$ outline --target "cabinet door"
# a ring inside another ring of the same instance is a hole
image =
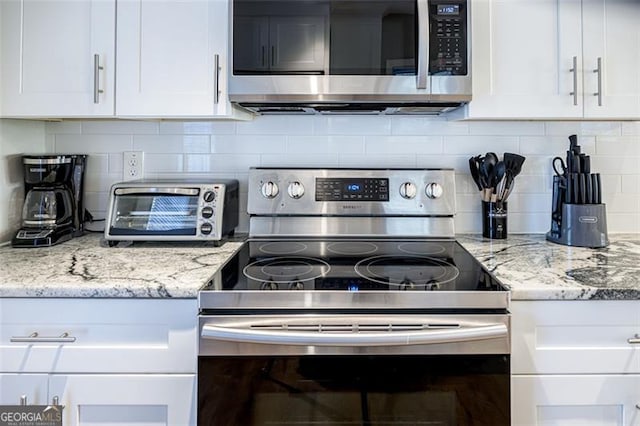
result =
[[[63,426],[139,425],[152,426],[167,425],[178,426],[195,425],[195,394],[196,384],[195,375],[51,375],[49,383],[49,399],[58,396],[61,405],[65,406],[63,414]]]
[[[470,118],[577,118],[583,115],[581,91],[582,77],[581,72],[581,0],[488,0],[473,3],[471,11],[473,23],[472,67],[473,71],[473,99],[469,105],[468,113]],[[574,57],[579,72],[573,71]],[[577,91],[576,97],[570,94]]]
[[[116,115],[121,116],[156,116],[195,117],[223,115],[228,112],[226,89],[227,46],[228,36],[228,2],[216,0],[120,0],[118,4],[117,50],[118,54]]]
[[[0,405],[19,405],[22,397],[26,397],[27,404],[43,405],[49,403],[47,399],[47,381],[48,379],[46,374],[0,374]]]
[[[197,301],[193,299],[79,299],[0,299],[0,371],[41,373],[195,373],[197,352]]]
[[[2,111],[4,116],[11,117],[45,116],[52,117],[113,116],[114,112],[115,36],[115,0],[2,0],[0,4],[1,9],[2,77]]]
[[[288,16],[284,17],[271,17],[269,29],[270,51],[270,71],[293,71],[320,72],[324,71],[325,45],[325,37],[324,18],[320,16]]]
[[[551,425],[556,426],[636,426],[640,424],[640,410],[636,406],[640,400],[640,375],[561,375],[557,376],[512,376],[512,396],[511,401],[512,425],[517,426]]]
[[[640,4],[637,0],[583,0],[584,32],[584,70],[585,118],[621,119],[626,118],[639,119],[640,114]],[[599,72],[593,72],[598,69],[598,61],[600,61]]]

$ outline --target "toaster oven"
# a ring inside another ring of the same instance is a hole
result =
[[[232,235],[238,223],[239,205],[239,188],[238,181],[233,179],[223,180],[177,180],[142,180],[117,183],[111,187],[105,230],[105,240],[112,241],[205,241],[219,242],[225,237]]]

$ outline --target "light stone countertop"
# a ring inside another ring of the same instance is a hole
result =
[[[89,234],[52,247],[32,249],[17,249],[6,246],[0,248],[0,297],[86,297],[109,298],[196,298],[199,290],[225,261],[242,245],[241,238],[232,239],[219,247],[197,243],[139,243],[132,246],[107,247],[100,234]],[[489,240],[473,235],[457,235],[458,241],[504,284],[511,289],[511,300],[640,300],[640,234],[610,235],[610,247],[593,249],[564,246],[545,241],[543,234],[533,235],[511,235],[505,240]]]
[[[109,298],[196,298],[199,290],[225,261],[242,245],[241,241],[227,241],[220,247],[198,243],[145,243],[128,246],[109,247],[102,239],[102,234],[88,234],[55,246],[44,248],[14,248],[7,246],[0,248],[0,297],[86,297]]]
[[[546,241],[543,234],[521,235],[515,234],[504,240],[490,240],[477,236],[461,235],[457,236],[458,241],[504,284],[511,290],[511,300],[640,300],[640,234],[609,234],[610,246],[594,249],[560,245]]]

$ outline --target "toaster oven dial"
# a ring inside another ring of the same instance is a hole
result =
[[[211,218],[213,216],[214,212],[213,208],[209,206],[207,206],[203,208],[201,213],[203,218],[207,219]]]
[[[278,195],[279,191],[278,185],[274,182],[270,181],[263,183],[261,189],[262,194],[265,198],[272,199],[276,197]]]
[[[295,182],[291,182],[288,187],[288,193],[290,197],[294,199],[298,199],[302,197],[304,195],[305,189],[303,185],[300,182],[296,181]]]
[[[208,235],[212,233],[213,228],[211,224],[206,222],[201,225],[200,230],[203,235]]]
[[[408,199],[412,199],[416,196],[417,192],[417,189],[415,184],[411,182],[404,182],[400,187],[400,194],[403,198]]]
[[[203,196],[204,201],[206,202],[210,202],[214,201],[216,196],[215,192],[211,191],[206,191]]]
[[[443,194],[443,189],[442,187],[439,183],[433,182],[426,185],[425,192],[426,196],[431,199],[436,199],[442,196]]]

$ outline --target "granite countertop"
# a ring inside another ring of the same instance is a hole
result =
[[[196,298],[199,290],[217,270],[242,245],[242,237],[225,242],[220,248],[199,243],[138,243],[132,246],[107,247],[100,234],[89,234],[49,248],[17,249],[6,246],[0,248],[0,297],[91,297],[114,298]],[[595,249],[562,246],[545,241],[544,235],[511,235],[505,240],[490,240],[472,235],[458,235],[457,240],[504,284],[511,289],[511,300],[640,300],[640,234],[610,235],[610,244],[607,248]]]
[[[640,300],[640,234],[617,234],[609,235],[610,245],[604,248],[593,249],[560,245],[546,241],[543,234],[535,235],[510,235],[506,240],[490,240],[477,236],[457,236],[458,241],[504,284],[510,288],[512,300]]]
[[[241,245],[242,241],[227,241],[220,248],[200,243],[138,243],[132,246],[120,244],[116,247],[108,247],[101,234],[88,234],[55,246],[44,248],[13,248],[6,246],[0,248],[0,297],[90,297],[113,298],[196,298],[199,290],[215,272]]]

